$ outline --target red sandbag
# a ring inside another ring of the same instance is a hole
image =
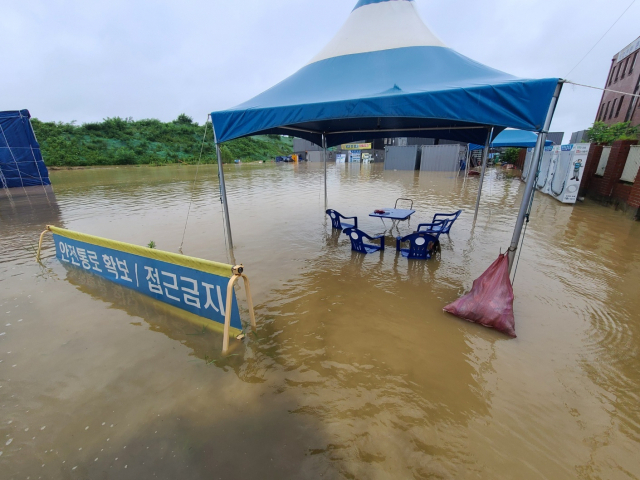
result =
[[[513,305],[514,296],[509,276],[509,261],[506,253],[498,258],[480,277],[473,282],[473,286],[470,292],[448,306],[444,307],[444,311],[474,323],[478,323],[484,326],[495,329],[513,338],[516,338]]]

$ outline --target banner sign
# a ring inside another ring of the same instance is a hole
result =
[[[616,57],[616,61],[619,61],[630,55],[632,53],[640,49],[640,36],[639,38],[635,40],[624,49],[618,53]]]
[[[369,150],[373,147],[371,143],[352,143],[350,144],[345,144],[341,145],[341,149],[344,150]]]
[[[224,324],[225,320],[227,286],[232,275],[232,266],[115,241],[49,226],[49,230],[53,233],[57,257],[62,263],[79,268],[183,310],[219,323]],[[238,306],[234,291],[232,296],[231,327],[239,332],[242,328]]]

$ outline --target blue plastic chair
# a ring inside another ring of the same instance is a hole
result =
[[[358,228],[358,222],[357,217],[347,217],[332,209],[327,209],[326,214],[330,216],[332,224],[332,228],[340,230],[351,228]],[[341,219],[354,219],[354,225],[350,224],[342,223]]]
[[[373,238],[364,232],[356,228],[349,228],[344,230],[344,233],[350,237],[352,250],[364,254],[374,253],[378,251],[384,251],[385,243],[384,234]],[[371,241],[376,240],[380,240],[380,246],[364,243],[364,239],[367,239]]]
[[[436,213],[433,218],[432,223],[419,224],[416,233],[428,233],[433,235],[437,235],[437,239],[442,234],[449,234],[452,226],[462,212],[462,209],[452,214]]]
[[[396,250],[401,253],[403,257],[410,259],[421,259],[426,260],[431,258],[440,248],[440,242],[436,236],[422,232],[416,232],[404,237],[397,237],[396,246]],[[402,243],[409,242],[409,248],[405,249],[401,248]]]
[[[415,233],[427,233],[433,235],[438,239],[441,234],[442,234],[446,227],[447,220],[441,220],[431,223],[425,223],[419,224],[417,229]]]

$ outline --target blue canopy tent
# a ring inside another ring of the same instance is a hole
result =
[[[491,143],[489,148],[504,148],[508,147],[533,148],[536,146],[537,139],[537,135],[533,132],[518,130],[503,130]],[[483,145],[471,144],[468,146],[471,151],[483,149]],[[552,146],[553,142],[549,140],[545,141],[545,146]]]
[[[232,243],[225,183],[218,144],[237,138],[265,134],[287,134],[307,139],[325,148],[325,206],[327,202],[326,183],[326,148],[355,140],[403,136],[418,136],[425,133],[445,139],[485,144],[485,158],[492,133],[513,128],[546,134],[561,86],[559,79],[522,79],[478,63],[445,46],[422,21],[412,0],[360,0],[341,29],[321,52],[295,74],[250,100],[231,109],[211,113],[218,154],[220,186],[230,247]]]
[[[30,122],[30,114],[28,110],[0,112],[0,187],[5,188],[23,187],[43,185],[50,185],[48,171],[45,165]]]

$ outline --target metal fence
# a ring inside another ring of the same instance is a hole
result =
[[[422,149],[420,171],[434,171],[455,172],[460,170],[461,164],[461,160],[464,160],[466,156],[466,146],[452,144],[450,145],[445,145],[423,146]]]

